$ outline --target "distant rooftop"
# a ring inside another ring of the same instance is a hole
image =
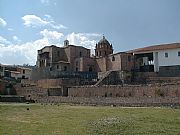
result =
[[[180,48],[180,43],[169,43],[171,44],[166,44],[156,45],[145,47],[132,50],[126,52],[129,52],[127,53],[141,52],[150,52],[158,50],[160,50],[173,49]]]

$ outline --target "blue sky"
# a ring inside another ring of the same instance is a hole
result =
[[[45,46],[53,44],[58,46],[62,46],[64,40],[68,39],[71,44],[79,45],[87,47],[93,51],[95,44],[101,39],[103,34],[113,45],[115,52],[124,51],[146,46],[167,43],[180,42],[180,0],[0,0],[0,63],[5,64],[28,64],[35,65],[37,54],[37,50]]]

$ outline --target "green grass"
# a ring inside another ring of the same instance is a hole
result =
[[[162,108],[133,108],[111,107],[102,107],[66,105],[55,105],[25,104],[0,104],[0,135],[180,135],[180,109]],[[26,109],[29,108],[29,110]]]

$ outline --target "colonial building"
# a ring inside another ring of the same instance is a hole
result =
[[[155,72],[159,74],[159,76],[180,76],[180,43],[170,43],[172,44],[167,44],[150,46],[133,50],[127,52],[129,53],[133,53],[133,54],[135,57],[135,69],[136,71],[147,72]]]
[[[81,59],[89,59],[90,57],[90,50],[81,46],[69,45],[69,41],[67,40],[66,40],[63,47],[58,47],[53,45],[51,46],[47,46],[40,50],[38,50],[37,64],[38,68],[48,67],[51,69],[49,70],[67,71],[79,71],[83,69],[82,65],[80,65],[81,64],[77,62],[80,61],[84,61]],[[82,64],[82,62],[80,63]]]
[[[131,71],[132,69],[133,64],[132,59],[132,55],[131,53],[121,52],[114,54],[113,53],[113,49],[112,44],[110,44],[108,40],[103,36],[103,37],[96,45],[95,52],[95,56],[91,58],[90,50],[81,46],[69,45],[69,41],[67,40],[64,41],[64,46],[62,47],[57,47],[53,45],[51,46],[47,46],[40,50],[38,50],[37,64],[38,68],[47,67],[51,68],[49,69],[51,70],[66,71],[71,71],[75,72],[79,71],[98,72],[105,72],[111,70],[126,70]]]

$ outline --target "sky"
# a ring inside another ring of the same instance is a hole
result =
[[[113,44],[114,52],[119,52],[147,46],[168,43],[180,42],[180,0],[0,0],[0,64],[24,64],[35,65],[37,57],[37,51],[45,46],[55,45],[58,46],[63,46],[63,41],[67,39],[70,41],[70,44],[87,47],[94,53],[95,44],[105,35],[106,39],[112,44]]]

